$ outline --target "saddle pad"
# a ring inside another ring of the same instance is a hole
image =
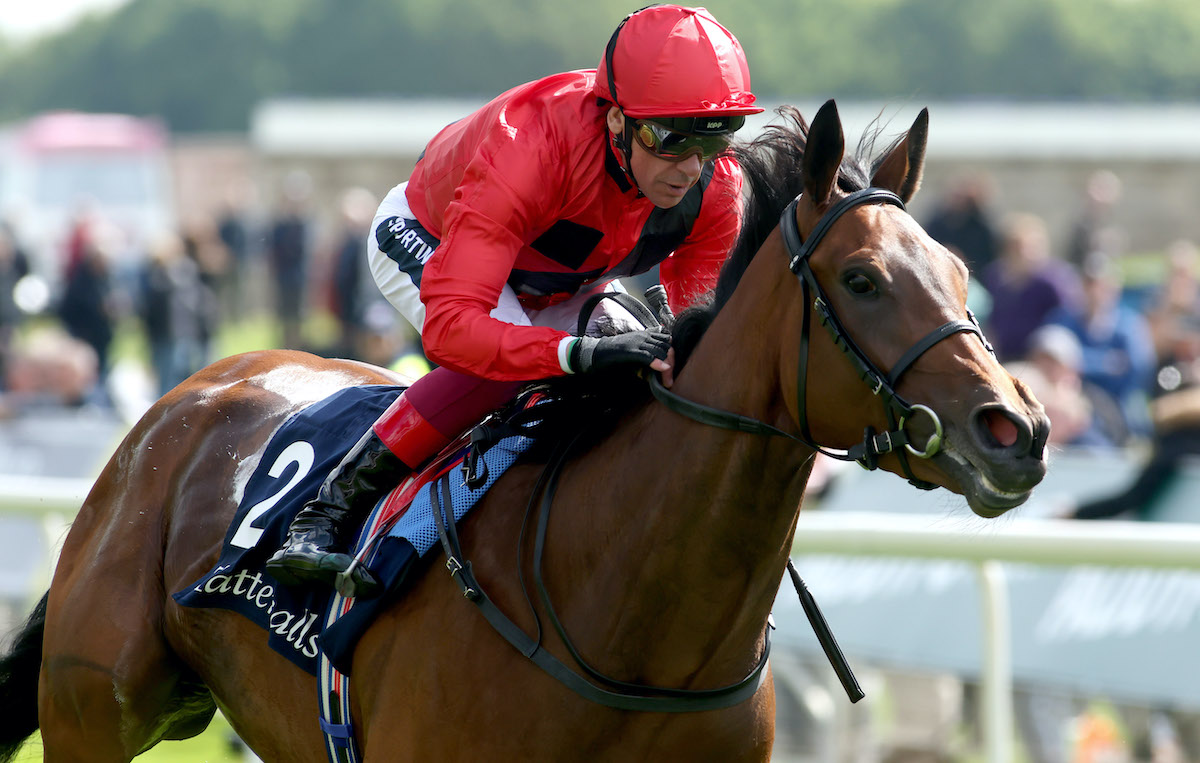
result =
[[[439,504],[434,493],[442,480],[434,478],[450,472],[445,478],[450,482],[450,504],[456,524],[534,441],[529,437],[514,435],[499,440],[484,453],[483,460],[487,470],[487,479],[477,488],[467,487],[458,468],[463,460],[461,456],[447,468],[438,469],[435,463],[413,483],[399,487],[390,497],[379,504],[368,521],[357,545],[358,553],[368,568],[387,586],[388,594],[374,599],[346,601],[337,617],[333,618],[320,639],[321,646],[333,666],[346,675],[350,675],[353,648],[362,632],[374,619],[382,607],[392,603],[397,591],[404,588],[408,570],[416,560],[431,550],[440,552],[439,537],[434,517]],[[395,504],[402,502],[405,506],[393,524],[389,520],[398,514]],[[414,488],[418,491],[410,503],[407,496]],[[364,545],[370,546],[365,554],[361,551]]]
[[[203,608],[212,607],[234,610],[267,630],[269,646],[311,674],[317,675],[319,654],[324,647],[322,624],[334,592],[323,585],[292,588],[277,585],[263,564],[283,544],[292,518],[317,491],[328,474],[404,388],[377,384],[344,389],[290,416],[272,436],[246,486],[245,492],[225,537],[218,563],[194,584],[172,595],[181,606]],[[398,507],[392,497],[402,493],[411,495],[414,488],[445,470],[432,470],[406,482],[379,502],[355,545],[359,547],[395,515],[402,517],[364,556],[364,562],[389,591],[371,606],[358,606],[338,627],[339,664],[348,665],[354,642],[376,612],[379,602],[391,601],[413,562],[437,543],[428,489],[420,491],[411,508]],[[526,437],[516,437],[524,443],[500,442],[485,455],[490,479],[478,490],[459,489],[455,497],[454,516],[461,517],[530,443]]]

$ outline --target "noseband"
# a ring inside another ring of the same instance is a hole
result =
[[[896,451],[905,475],[913,486],[928,490],[937,486],[916,478],[909,465],[907,455],[925,459],[933,457],[941,448],[943,427],[936,413],[927,406],[910,404],[896,392],[895,387],[905,372],[927,351],[942,340],[962,331],[976,334],[988,350],[992,350],[970,310],[967,318],[948,322],[930,332],[906,351],[889,373],[883,373],[856,344],[834,312],[830,302],[811,268],[810,257],[834,223],[849,210],[861,205],[877,203],[891,204],[905,210],[904,202],[894,193],[880,188],[868,188],[851,193],[839,200],[824,213],[806,240],[802,240],[796,220],[796,210],[800,197],[793,200],[782,213],[780,225],[786,248],[791,256],[789,269],[800,278],[807,304],[811,295],[813,310],[804,312],[800,345],[797,396],[801,437],[813,447],[831,457],[856,461],[868,469],[877,468],[879,456]],[[863,442],[843,454],[830,451],[812,443],[806,410],[806,388],[811,316],[813,312],[858,373],[861,379],[882,402],[888,421],[889,430],[877,434],[871,426],[866,428]],[[921,448],[913,446],[905,427],[914,414],[923,414],[932,421],[933,431]]]
[[[689,401],[664,388],[653,374],[650,378],[652,391],[659,400],[678,413],[713,426],[758,434],[782,436],[799,441],[832,458],[857,462],[869,471],[877,468],[880,455],[897,453],[904,474],[911,484],[922,489],[932,489],[937,486],[919,479],[911,471],[907,456],[929,459],[940,451],[944,432],[940,419],[930,407],[908,402],[894,390],[901,378],[924,353],[942,340],[961,332],[975,333],[988,351],[993,352],[973,315],[968,309],[966,318],[948,322],[930,332],[906,351],[888,374],[881,371],[854,341],[838,318],[810,265],[810,257],[835,222],[848,211],[860,205],[882,203],[906,209],[904,203],[895,193],[879,188],[868,188],[851,193],[834,203],[819,220],[807,239],[802,238],[796,222],[796,210],[800,196],[787,205],[781,216],[780,227],[790,259],[789,268],[801,281],[805,303],[812,302],[812,310],[804,310],[800,343],[797,393],[800,433],[798,437],[756,420]],[[814,311],[836,346],[842,350],[863,381],[882,402],[888,422],[888,430],[878,433],[870,425],[866,428],[863,441],[842,453],[814,443],[809,427],[806,400],[811,317]],[[919,449],[909,438],[906,426],[918,414],[928,416],[934,430]]]

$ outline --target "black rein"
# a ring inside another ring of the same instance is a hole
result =
[[[474,576],[471,563],[465,559],[454,524],[449,480],[452,472],[440,477],[441,489],[432,491],[435,504],[433,514],[451,575],[467,599],[477,606],[495,630],[520,652],[548,674],[583,698],[602,705],[623,710],[674,713],[706,711],[732,707],[750,698],[762,687],[770,650],[769,628],[766,633],[763,653],[751,673],[737,683],[716,689],[692,690],[657,687],[629,683],[604,676],[585,662],[568,637],[551,604],[543,582],[541,568],[549,511],[562,467],[579,435],[559,449],[542,473],[534,497],[541,493],[534,561],[534,577],[548,617],[575,662],[593,679],[611,686],[612,690],[600,687],[587,680],[556,658],[542,646],[540,622],[536,638],[529,636],[495,605]]]
[[[891,191],[870,187],[845,196],[824,213],[807,240],[802,240],[795,220],[798,197],[784,209],[780,224],[790,259],[790,269],[802,282],[806,303],[811,293],[813,310],[804,310],[797,391],[801,433],[799,437],[757,420],[690,401],[663,387],[655,374],[648,375],[653,395],[669,409],[706,425],[758,435],[787,437],[834,458],[857,461],[868,469],[877,468],[878,456],[896,450],[906,475],[913,484],[926,490],[935,486],[918,480],[911,472],[905,453],[921,458],[931,458],[941,446],[942,426],[936,414],[926,406],[909,404],[893,389],[903,374],[933,345],[960,332],[973,332],[990,348],[973,316],[946,323],[925,336],[905,352],[889,374],[882,373],[844,331],[807,260],[836,220],[855,206],[881,202],[905,209],[903,201]],[[480,585],[462,551],[456,531],[450,499],[449,474],[440,477],[440,490],[433,491],[436,505],[433,513],[449,571],[465,597],[477,606],[492,626],[515,648],[558,681],[586,699],[615,709],[675,713],[730,708],[753,696],[763,683],[770,650],[770,627],[765,632],[763,653],[750,673],[738,683],[709,690],[675,689],[634,684],[605,676],[586,663],[565,632],[546,591],[541,570],[549,512],[563,465],[577,438],[559,448],[543,472],[529,505],[541,493],[534,553],[534,579],[547,616],[574,661],[591,679],[612,688],[602,688],[565,665],[542,647],[540,620],[536,637],[530,637],[494,604]],[[805,402],[810,315],[813,311],[874,393],[881,397],[891,430],[876,435],[869,427],[862,443],[841,454],[811,442]],[[789,559],[787,568],[820,642],[852,701],[864,696],[822,615]],[[932,419],[935,429],[919,451],[909,441],[904,425],[917,412]],[[591,308],[601,299],[629,296],[598,295],[581,318],[580,334]]]

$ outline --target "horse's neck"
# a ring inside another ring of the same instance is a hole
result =
[[[610,645],[636,644],[644,650],[647,623],[663,650],[693,671],[704,660],[753,658],[747,647],[761,637],[764,622],[781,579],[812,451],[786,438],[743,433],[706,426],[652,403],[599,447],[604,457],[585,461],[596,470],[587,480],[594,483],[587,496],[588,511],[599,512],[605,502],[618,518],[592,515],[591,530],[579,537],[583,544],[612,539],[606,551],[589,554],[587,584],[596,606],[610,605],[622,616],[612,618],[611,630],[600,639]],[[739,294],[723,310],[693,354],[674,391],[697,402],[787,427],[787,411],[780,393],[779,342],[769,339],[773,319],[768,283],[755,293]],[[649,662],[663,657],[646,655]]]

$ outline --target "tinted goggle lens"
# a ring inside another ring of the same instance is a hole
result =
[[[693,154],[699,154],[703,161],[708,161],[729,147],[731,138],[731,133],[702,135],[675,131],[653,122],[640,120],[635,122],[634,137],[649,152],[661,158],[674,161],[680,161]]]

